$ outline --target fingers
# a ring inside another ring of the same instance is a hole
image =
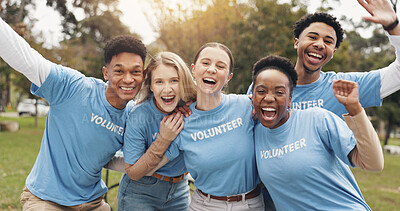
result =
[[[183,124],[183,117],[182,113],[178,112],[173,114],[172,114],[168,116],[165,116],[163,120],[165,119],[165,121],[164,123],[167,128],[173,132],[177,131],[179,127]],[[177,135],[180,131],[177,133],[176,133]]]
[[[366,1],[362,0],[357,0],[360,5],[365,9],[366,9],[369,14],[373,15],[372,9],[371,9],[369,5],[370,1],[371,0]]]
[[[177,108],[179,112],[180,112],[186,117],[190,116],[191,115],[191,111],[189,107],[187,105],[183,105],[183,106]]]
[[[334,80],[333,83],[333,90],[335,94],[347,97],[353,90],[355,88],[358,86],[356,82],[343,80]]]

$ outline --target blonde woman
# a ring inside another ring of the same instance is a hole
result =
[[[166,159],[159,163],[163,157],[166,150],[170,144],[184,127],[183,116],[181,113],[172,113],[180,102],[185,102],[196,99],[196,87],[190,72],[183,60],[176,54],[169,52],[161,52],[151,59],[146,69],[146,78],[140,94],[141,98],[138,105],[133,109],[127,121],[124,137],[124,146],[123,148],[126,174],[122,175],[118,196],[118,210],[187,210],[190,200],[190,195],[187,177],[187,172],[182,155],[166,163]]]

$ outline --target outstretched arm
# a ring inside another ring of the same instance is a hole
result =
[[[381,24],[387,32],[391,35],[400,35],[400,28],[397,16],[391,5],[388,1],[389,0],[357,0],[358,2],[371,16],[365,17],[363,17],[364,20],[372,22],[377,24]]]
[[[169,161],[165,158],[163,159],[165,151],[167,150],[171,142],[173,141],[183,128],[184,124],[183,119],[183,115],[180,113],[176,113],[169,116],[164,117],[160,124],[160,131],[156,139],[150,146],[147,150],[133,165],[131,164],[125,163],[125,168],[126,172],[131,179],[137,180],[147,175],[148,176],[152,175],[154,172]]]
[[[384,160],[379,138],[367,116],[359,101],[358,94],[358,86],[356,82],[341,80],[333,80],[333,88],[334,94],[338,101],[345,106],[349,114],[343,116],[347,124],[352,131],[357,141],[356,145],[353,150],[349,153],[348,157],[351,162],[358,167],[364,170],[375,171],[382,171],[384,164]]]
[[[4,20],[0,18],[0,57],[13,68],[24,75],[33,83],[39,87],[45,80],[49,74],[51,69],[51,62],[47,60],[35,50],[30,47],[28,43],[11,28]]]
[[[389,37],[390,43],[393,45],[396,51],[396,61],[391,64],[387,67],[380,69],[381,83],[380,95],[382,99],[399,90],[400,88],[400,37],[395,35],[400,35],[400,25],[398,22],[398,18],[396,14],[388,0],[374,0],[372,1],[358,0],[359,4],[368,11],[371,16],[367,17],[362,17],[367,21],[382,25],[389,35],[394,35]]]

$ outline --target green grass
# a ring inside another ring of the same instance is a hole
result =
[[[45,118],[40,118],[39,128],[34,128],[35,122],[33,117],[11,118],[0,117],[0,121],[7,120],[19,121],[20,126],[20,130],[14,133],[6,132],[0,132],[0,210],[21,210],[21,206],[19,202],[21,193],[26,179],[35,161],[40,147],[42,134],[44,129]],[[374,211],[399,210],[400,204],[400,156],[385,154],[385,169],[381,172],[368,172],[357,169],[353,169],[354,174],[365,198],[367,202]],[[109,191],[107,195],[108,202],[115,211],[117,204],[117,197],[118,187]],[[109,186],[120,182],[121,173],[113,171],[109,171]],[[388,144],[400,145],[400,140],[396,139],[391,139]],[[105,182],[105,170],[103,170],[103,179]]]

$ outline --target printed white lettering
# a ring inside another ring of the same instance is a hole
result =
[[[273,149],[269,150],[262,150],[260,151],[261,159],[268,159],[283,156],[290,152],[293,152],[300,149],[304,147],[306,147],[306,140],[303,138],[299,140],[289,144],[285,145],[280,148]]]
[[[121,136],[123,136],[124,132],[124,128],[116,125],[112,122],[108,120],[107,119],[94,114],[95,113],[92,113],[91,120],[91,122],[96,123],[94,124],[99,125],[102,127],[107,128],[105,129],[112,131],[110,132],[116,133]]]
[[[233,129],[230,122],[228,122],[227,124],[226,122],[227,128],[229,131]]]
[[[241,118],[237,118],[237,119],[231,121],[220,125],[215,127],[210,128],[205,130],[196,132],[191,134],[190,135],[193,140],[194,141],[206,139],[225,133],[235,129],[236,128],[243,126],[243,123]]]

